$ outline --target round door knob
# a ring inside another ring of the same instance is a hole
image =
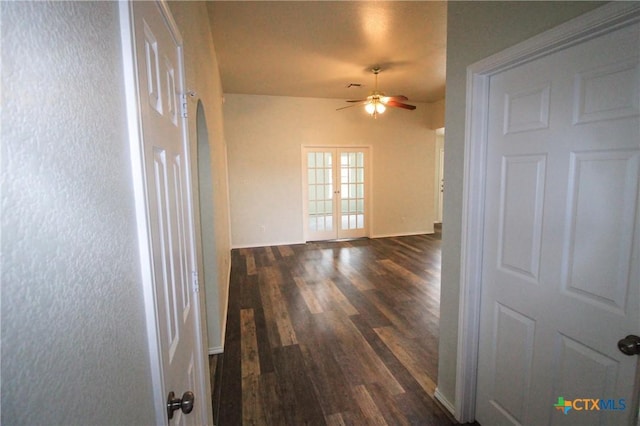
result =
[[[193,410],[195,399],[194,393],[190,391],[186,391],[183,395],[181,399],[175,397],[175,393],[171,391],[168,396],[167,403],[167,409],[168,419],[172,419],[174,411],[181,409],[184,414],[189,414]]]
[[[640,337],[635,335],[629,335],[622,339],[618,343],[618,347],[620,351],[627,355],[631,356],[636,355],[640,355]]]

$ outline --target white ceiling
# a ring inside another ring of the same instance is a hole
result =
[[[380,66],[379,89],[390,95],[405,95],[413,102],[433,102],[444,98],[445,89],[446,17],[446,3],[442,1],[214,1],[209,3],[209,13],[224,93],[348,99],[357,99],[367,96],[374,86],[374,77],[370,70],[375,66]],[[359,83],[364,86],[347,88],[350,83]]]

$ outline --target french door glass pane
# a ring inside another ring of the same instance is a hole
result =
[[[364,229],[364,152],[342,152],[340,158],[341,198],[342,202],[340,203],[341,211],[341,230]]]
[[[332,154],[327,152],[309,152],[307,155],[308,177],[308,217],[309,230],[313,232],[320,231],[329,231],[333,230],[334,192],[333,186],[332,163]]]

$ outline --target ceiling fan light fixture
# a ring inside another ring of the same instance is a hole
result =
[[[354,104],[352,105],[336,109],[340,110],[357,106],[364,105],[365,111],[374,118],[376,118],[378,114],[381,114],[385,112],[388,106],[412,110],[417,108],[413,105],[406,104],[400,101],[409,100],[405,95],[386,96],[384,92],[378,91],[377,79],[380,68],[377,67],[372,69],[375,77],[375,83],[374,90],[365,99],[353,100],[349,100],[345,101]]]
[[[373,115],[376,110],[376,106],[374,102],[369,102],[365,104],[365,109],[368,114]]]

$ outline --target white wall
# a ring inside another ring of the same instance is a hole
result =
[[[452,405],[455,400],[456,360],[459,294],[463,166],[464,152],[466,69],[471,64],[596,7],[603,2],[497,2],[457,1],[448,3],[447,42],[446,134],[444,211],[443,226],[442,264],[438,385],[438,393]]]
[[[188,119],[193,177],[197,176],[198,158],[197,101],[202,102],[209,141],[209,158],[200,161],[208,161],[212,180],[201,187],[194,181],[194,202],[198,203],[198,193],[200,189],[213,192],[209,195],[214,208],[211,216],[199,218],[203,227],[197,230],[199,238],[198,248],[200,269],[199,274],[205,286],[208,339],[208,350],[212,353],[222,351],[229,283],[230,259],[229,201],[227,178],[227,160],[222,107],[222,89],[215,50],[210,31],[206,2],[170,2],[171,11],[183,37],[187,89],[194,92],[195,96],[189,98],[188,104],[189,114]],[[211,254],[210,258],[203,255],[202,246],[212,248],[204,254]]]
[[[436,102],[430,105],[432,113],[431,116],[431,124],[430,129],[440,129],[445,127],[445,99],[441,100]]]
[[[303,242],[301,146],[306,145],[371,145],[372,172],[371,237],[433,232],[434,212],[433,200],[435,131],[431,129],[433,112],[444,104],[418,104],[415,112],[390,108],[376,120],[367,115],[362,108],[353,108],[341,111],[335,109],[346,105],[342,100],[226,94],[224,109],[226,136],[228,144],[232,241],[233,247],[260,246]]]
[[[81,3],[2,2],[0,6],[2,29],[2,352],[2,424],[53,424],[132,425],[155,423],[136,235],[136,226],[125,113],[117,2]]]

